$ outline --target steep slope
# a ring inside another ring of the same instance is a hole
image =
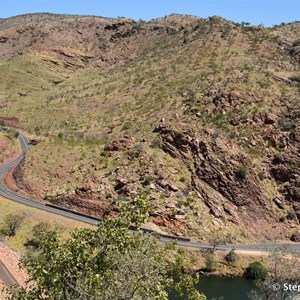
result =
[[[300,24],[295,23],[269,28],[241,25],[216,17],[205,19],[174,15],[148,22],[94,17],[43,15],[22,16],[0,21],[0,57],[0,94],[1,116],[18,117],[22,127],[40,140],[14,174],[18,188],[26,189],[30,196],[42,201],[50,201],[100,216],[112,207],[116,198],[126,198],[142,192],[146,193],[153,210],[153,222],[174,233],[194,236],[203,239],[218,227],[237,239],[289,238],[300,220],[299,94],[299,56]]]

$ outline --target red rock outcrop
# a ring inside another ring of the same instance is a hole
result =
[[[20,123],[18,119],[19,118],[13,117],[0,117],[0,121],[2,121],[3,122],[5,126],[16,128],[19,128],[20,127]]]
[[[160,135],[163,150],[170,154],[172,157],[176,157],[185,161],[193,175],[193,185],[203,199],[204,203],[209,207],[212,214],[218,218],[229,218],[232,222],[241,223],[248,221],[268,219],[268,201],[257,175],[252,169],[249,157],[236,145],[211,131],[200,127],[193,130],[186,126],[174,125],[160,125],[155,130]]]

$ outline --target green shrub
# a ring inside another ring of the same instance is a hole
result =
[[[300,83],[300,75],[295,75],[288,78],[291,79],[289,80],[295,81],[299,83]]]
[[[132,128],[132,122],[131,121],[127,121],[123,124],[122,129],[123,130],[128,130]]]
[[[152,180],[153,180],[151,176],[148,176],[144,179],[143,184],[145,186],[147,186],[151,184]]]
[[[248,173],[248,168],[247,167],[243,165],[243,166],[240,167],[239,171],[239,175],[241,178],[245,178]]]
[[[282,131],[291,131],[289,130],[293,129],[294,125],[292,121],[290,119],[286,118],[280,118],[278,121],[278,123]]]
[[[225,257],[225,259],[227,263],[231,263],[235,262],[239,260],[239,257],[238,256],[234,250],[233,248]]]
[[[40,135],[40,131],[41,131],[39,126],[36,126],[34,129],[34,131],[36,135]]]
[[[268,274],[268,273],[267,269],[263,266],[261,262],[255,261],[257,262],[250,263],[246,270],[245,271],[245,276],[252,279],[259,280],[264,280],[267,278]]]
[[[161,147],[161,142],[159,137],[157,135],[151,142],[150,146],[151,148],[155,148],[160,149]]]
[[[181,176],[179,179],[180,182],[185,182],[186,180],[184,176]]]
[[[289,210],[287,214],[286,219],[291,220],[297,220],[297,216],[295,211],[292,209],[290,210]]]
[[[42,233],[50,229],[50,227],[48,223],[42,222],[35,225],[32,230],[32,237],[28,238],[27,239],[24,244],[24,245],[27,249],[32,251],[36,251],[40,249],[42,245]]]
[[[134,146],[134,147],[128,150],[127,149],[127,154],[130,160],[131,159],[136,158],[140,156],[143,149],[143,148],[142,144],[137,144],[135,145]]]
[[[217,266],[218,265],[214,255],[212,254],[208,254],[207,256],[206,254],[205,261],[206,267],[206,271],[211,272],[216,270]]]
[[[61,139],[65,139],[65,133],[63,132],[59,132],[58,134],[58,138]]]
[[[265,176],[264,172],[262,171],[261,170],[258,174],[259,179],[262,181],[264,180]]]
[[[1,230],[1,235],[4,235],[10,237],[15,236],[17,229],[21,226],[22,220],[23,222],[24,217],[17,214],[9,214],[4,217],[4,221]]]

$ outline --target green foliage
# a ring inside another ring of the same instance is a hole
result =
[[[11,237],[15,236],[17,229],[21,226],[22,220],[23,222],[24,217],[17,214],[9,214],[4,217],[4,221],[1,227],[0,231],[0,235],[5,236]]]
[[[157,135],[151,142],[150,147],[160,149],[161,147],[161,142],[159,137]]]
[[[32,232],[32,237],[28,238],[24,244],[24,245],[28,250],[35,251],[40,250],[42,246],[43,236],[43,232],[44,232],[50,229],[49,224],[47,223],[41,222],[33,227]]]
[[[247,167],[243,165],[243,166],[240,167],[239,171],[239,175],[241,178],[245,178],[247,176],[248,172],[248,168]]]
[[[187,274],[182,272],[182,269],[184,265],[184,260],[182,255],[178,254],[175,257],[175,267],[173,271],[173,277],[174,277],[178,278],[177,279],[175,283],[174,281],[173,288],[178,295],[182,298],[189,300],[206,300],[206,297],[202,294],[200,294],[196,289],[195,291],[194,285],[198,283],[199,281],[199,274],[197,274],[193,277]]]
[[[186,180],[184,176],[181,176],[179,179],[180,182],[185,182]]]
[[[282,131],[289,131],[294,127],[293,123],[290,119],[286,118],[283,117],[278,120],[278,123]]]
[[[37,125],[34,129],[34,131],[36,135],[40,135],[41,131],[40,127],[38,126]]]
[[[259,179],[262,181],[265,179],[265,173],[262,171],[261,170],[258,174]]]
[[[234,250],[233,248],[225,257],[226,262],[229,263],[233,263],[239,260],[239,258],[235,251]]]
[[[7,137],[13,138],[17,138],[19,136],[19,132],[12,128],[5,128],[5,132],[7,133]]]
[[[268,248],[268,254],[267,258],[268,264],[268,269],[272,276],[268,276],[265,280],[256,280],[256,289],[251,291],[249,299],[254,300],[273,300],[277,299],[292,300],[298,299],[299,293],[297,290],[287,289],[282,288],[286,282],[292,285],[296,285],[299,284],[299,272],[300,266],[299,255],[293,252],[291,248],[287,245],[273,245]],[[282,287],[279,289],[274,289],[274,285]]]
[[[122,127],[122,130],[128,130],[132,128],[132,122],[128,120],[128,121],[125,122]]]
[[[154,179],[150,176],[148,176],[144,179],[143,184],[145,186],[149,186],[153,180]]]
[[[291,79],[289,80],[295,81],[299,83],[300,83],[300,75],[295,75],[288,78]]]
[[[260,280],[264,280],[268,277],[268,273],[267,269],[263,266],[261,262],[255,261],[257,262],[250,263],[248,267],[246,268],[245,272],[245,276],[252,279]]]
[[[30,279],[27,288],[20,287],[9,292],[8,299],[31,300],[45,299],[58,300],[88,300],[116,300],[123,299],[142,300],[167,300],[169,292],[173,289],[186,299],[195,300],[206,300],[204,296],[194,289],[194,284],[199,280],[182,273],[183,259],[180,255],[176,255],[173,263],[169,262],[172,247],[164,247],[159,244],[157,238],[144,234],[138,227],[149,217],[149,210],[144,197],[140,196],[129,203],[118,203],[119,215],[114,218],[106,216],[96,229],[81,228],[76,230],[65,240],[57,230],[44,230],[44,225],[39,225],[35,232],[40,240],[39,251],[28,253],[21,261],[21,266],[26,269]],[[134,224],[138,229],[133,232],[128,229]],[[175,282],[174,277],[179,278],[179,282]]]
[[[208,254],[207,256],[206,254],[205,261],[206,267],[206,271],[210,272],[215,271],[218,265],[218,264],[216,260],[214,255],[212,254]]]
[[[64,138],[65,140],[65,133],[63,132],[59,132],[58,134],[58,138],[63,140]]]
[[[290,209],[287,214],[286,219],[291,220],[297,220],[297,216],[296,212],[292,209]]]

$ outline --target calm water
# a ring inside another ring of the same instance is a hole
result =
[[[199,291],[203,292],[207,297],[208,300],[214,299],[215,300],[249,300],[248,294],[251,290],[255,288],[254,282],[245,278],[222,278],[214,276],[204,276],[200,278],[199,283],[197,287]],[[179,298],[174,297],[169,300],[178,300]]]

